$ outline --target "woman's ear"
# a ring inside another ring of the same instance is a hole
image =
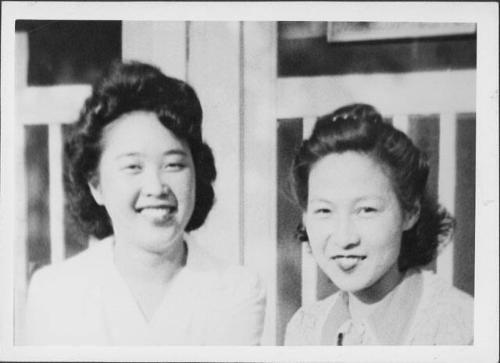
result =
[[[104,204],[103,201],[102,193],[101,189],[100,184],[96,175],[94,175],[89,179],[88,184],[89,188],[92,195],[96,203],[101,206]]]
[[[420,201],[416,201],[412,210],[408,212],[405,212],[405,216],[404,217],[405,219],[403,225],[403,230],[406,231],[412,228],[418,221],[420,217],[421,205]]]

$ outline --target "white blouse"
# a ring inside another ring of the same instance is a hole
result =
[[[191,239],[187,239],[188,255],[186,264],[175,277],[160,306],[150,320],[146,320],[125,282],[113,263],[113,239],[108,237],[80,254],[65,261],[42,269],[33,276],[28,295],[26,326],[26,344],[39,345],[249,345],[259,344],[263,326],[265,303],[265,293],[258,278],[240,266],[231,266],[212,257]]]

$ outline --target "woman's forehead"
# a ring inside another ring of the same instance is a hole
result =
[[[342,153],[333,153],[324,157],[314,164],[309,175],[309,199],[315,195],[313,194],[328,195],[337,197],[347,197],[363,195],[372,195],[393,193],[392,180],[387,167],[375,158],[368,154],[350,151]]]
[[[151,112],[139,111],[135,111],[123,115],[113,121],[104,128],[101,143],[103,147],[103,152],[122,153],[122,152],[141,151],[159,151],[163,152],[172,149],[189,149],[186,142],[178,137],[160,122],[155,114]]]

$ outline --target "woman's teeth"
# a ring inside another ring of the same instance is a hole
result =
[[[153,207],[149,208],[144,208],[139,212],[143,215],[150,218],[155,219],[161,219],[165,218],[172,212],[173,212],[174,208],[160,207]]]

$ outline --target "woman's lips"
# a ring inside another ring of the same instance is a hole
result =
[[[359,255],[337,255],[332,257],[332,258],[337,264],[340,269],[346,272],[350,271],[356,268],[360,262],[364,260],[367,256]]]

